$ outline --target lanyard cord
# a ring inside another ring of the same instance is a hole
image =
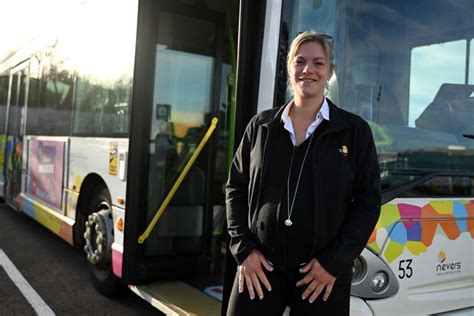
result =
[[[299,173],[296,185],[295,190],[291,204],[291,208],[290,205],[290,181],[294,157],[295,147],[293,147],[293,149],[290,163],[290,167],[287,180],[287,212],[288,216],[284,223],[285,223],[286,226],[290,226],[294,223],[291,221],[291,217],[293,210],[293,209],[301,178],[302,173],[304,166],[309,150],[311,146],[313,137],[314,137],[315,131],[312,134],[302,162]]]

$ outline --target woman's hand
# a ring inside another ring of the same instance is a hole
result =
[[[251,300],[255,299],[255,290],[260,300],[264,297],[262,289],[261,284],[262,283],[268,291],[271,291],[271,287],[269,282],[262,268],[262,265],[267,270],[271,272],[273,268],[269,261],[265,258],[261,252],[255,249],[254,249],[243,262],[242,264],[238,266],[239,280],[239,293],[243,293],[244,289],[244,281],[245,281],[249,294]]]
[[[311,261],[302,268],[300,270],[301,273],[307,273],[305,277],[296,283],[297,286],[301,286],[307,284],[309,284],[305,291],[303,292],[302,297],[303,300],[307,298],[310,294],[309,302],[313,303],[319,295],[323,292],[324,288],[326,288],[323,298],[324,302],[328,299],[331,293],[334,284],[337,279],[324,269],[316,259],[312,259]]]

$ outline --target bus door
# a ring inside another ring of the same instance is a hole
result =
[[[21,190],[21,184],[23,164],[22,160],[23,150],[23,140],[25,119],[24,115],[27,96],[27,63],[24,63],[11,72],[9,83],[9,100],[7,108],[7,117],[5,155],[4,171],[5,177],[4,193],[6,202],[12,206],[17,207],[18,205],[15,199]]]
[[[130,283],[148,282],[163,277],[181,279],[186,277],[199,275],[211,280],[213,275],[219,279],[224,240],[223,227],[225,219],[224,188],[227,176],[228,152],[228,118],[231,101],[233,62],[233,38],[237,31],[238,1],[226,1],[211,8],[204,5],[179,4],[171,1],[140,1],[134,88],[130,134],[123,272],[123,278]],[[169,194],[212,124],[213,118],[218,118],[217,128],[213,132],[179,187],[174,194]],[[141,245],[138,240],[166,200],[170,201],[158,221],[155,227]],[[227,12],[232,12],[233,17],[226,16],[225,5],[233,6]]]

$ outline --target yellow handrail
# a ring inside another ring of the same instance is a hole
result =
[[[173,197],[179,187],[195,161],[205,145],[211,136],[216,127],[218,122],[218,118],[214,117],[211,122],[210,126],[203,138],[194,152],[187,163],[176,181],[168,194],[157,212],[145,231],[138,239],[138,243],[141,244],[146,240],[158,221],[164,211]]]

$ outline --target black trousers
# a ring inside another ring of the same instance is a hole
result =
[[[302,301],[301,297],[308,285],[297,287],[296,283],[306,275],[301,273],[297,269],[293,270],[279,270],[275,269],[272,273],[264,270],[272,288],[271,293],[262,285],[264,297],[261,301],[255,291],[255,298],[251,301],[244,281],[244,293],[238,293],[238,272],[236,275],[230,297],[227,315],[235,316],[240,315],[250,316],[253,315],[276,315],[281,316],[288,305],[291,309],[290,316],[318,315],[345,316],[349,315],[350,305],[350,279],[346,278],[336,280],[330,296],[326,302],[323,299],[324,290],[313,303],[309,304],[309,297]]]

